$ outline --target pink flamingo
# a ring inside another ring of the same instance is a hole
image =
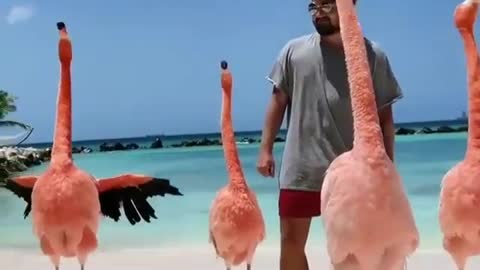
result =
[[[419,235],[414,220],[411,208],[408,201],[398,172],[386,153],[381,132],[372,81],[367,60],[364,39],[352,0],[336,0],[337,5],[346,60],[353,114],[354,134],[353,149],[337,157],[331,164],[326,173],[321,195],[321,207],[326,234],[328,254],[334,269],[383,270],[394,270],[403,269],[407,257],[415,251],[419,243]]]
[[[61,64],[61,75],[57,107],[56,125],[50,165],[41,176],[21,176],[7,181],[6,188],[25,200],[27,204],[24,214],[25,218],[32,212],[34,233],[40,242],[41,249],[45,255],[49,256],[52,263],[59,270],[60,257],[77,257],[83,270],[88,255],[97,249],[97,240],[96,236],[100,219],[100,213],[117,221],[121,215],[120,208],[123,204],[125,215],[132,225],[143,220],[150,223],[150,218],[156,218],[154,210],[147,201],[147,197],[158,195],[165,196],[165,194],[182,195],[177,188],[171,185],[167,179],[159,179],[148,176],[127,174],[97,181],[93,176],[75,166],[72,159],[71,78],[70,66],[72,58],[72,47],[64,23],[60,22],[56,24],[60,32],[59,51],[59,56]]]
[[[252,260],[257,246],[265,237],[265,226],[261,210],[257,201],[255,193],[248,187],[243,173],[238,154],[236,144],[232,123],[231,109],[232,87],[232,76],[228,69],[227,61],[222,61],[221,66],[222,70],[221,77],[221,82],[223,91],[222,112],[222,139],[227,168],[229,175],[229,183],[219,191],[213,202],[210,213],[210,240],[213,244],[217,255],[224,259],[227,270],[246,261],[247,270],[251,269]]]
[[[480,186],[478,182],[480,175],[480,72],[480,63],[473,30],[478,8],[478,1],[471,1],[467,0],[456,7],[454,17],[456,26],[462,37],[467,60],[469,107],[469,126],[467,147],[464,160],[460,162],[446,173],[442,181],[442,187],[440,195],[439,221],[443,237],[443,247],[451,255],[459,270],[464,270],[468,257],[480,254]]]

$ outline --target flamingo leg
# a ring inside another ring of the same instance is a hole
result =
[[[256,250],[257,244],[256,242],[255,244],[251,246],[248,250],[247,258],[246,262],[246,268],[247,270],[251,270],[252,266],[253,257]]]
[[[83,230],[82,235],[82,239],[80,243],[78,244],[77,249],[77,255],[78,261],[81,267],[81,270],[84,270],[84,266],[85,266],[88,254],[92,252],[97,248],[98,242],[95,233],[87,225]]]

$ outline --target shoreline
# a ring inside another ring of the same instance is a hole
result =
[[[95,152],[107,152],[133,150],[148,149],[179,148],[184,148],[210,146],[222,146],[221,134],[212,134],[208,136],[204,134],[198,136],[194,139],[183,139],[173,143],[167,143],[170,139],[160,136],[155,137],[151,136],[132,138],[103,139],[88,141],[74,141],[72,151],[75,154],[83,154]],[[410,128],[404,127],[397,128],[395,131],[395,136],[418,135],[445,134],[460,133],[468,133],[468,125],[461,125],[456,127],[448,126]],[[261,139],[256,136],[240,136],[236,133],[237,144],[261,144]],[[27,147],[47,150],[51,148],[52,143],[34,143],[30,144],[23,144]],[[276,136],[274,143],[285,142],[285,136]],[[132,141],[144,140],[148,145],[139,144]],[[96,141],[97,150],[90,146],[92,141]],[[47,147],[37,147],[37,145],[44,145]]]
[[[2,183],[7,179],[12,176],[23,172],[34,166],[42,165],[41,164],[50,160],[51,151],[46,149],[39,149],[31,147],[27,148],[15,147],[2,147],[0,150],[0,187],[2,187]]]
[[[115,268],[117,270],[129,269],[156,270],[160,268],[186,270],[191,270],[193,265],[195,269],[226,270],[222,260],[216,257],[212,246],[206,244],[202,246],[143,249],[105,250],[99,249],[89,257],[85,269],[94,270]],[[53,267],[48,258],[41,253],[40,249],[25,252],[13,249],[0,249],[0,260],[5,269],[29,270],[34,269],[49,269]],[[444,270],[456,269],[454,262],[444,250],[417,250],[408,260],[408,269],[433,269]],[[279,247],[271,247],[259,245],[252,264],[252,269],[279,269]],[[325,248],[321,246],[308,247],[306,251],[311,269],[329,269],[329,259]],[[78,269],[78,263],[75,258],[61,259],[61,269]],[[480,260],[477,256],[469,259],[467,269],[474,269],[480,266]],[[244,269],[244,264],[233,269]]]

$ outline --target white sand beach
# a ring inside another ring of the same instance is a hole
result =
[[[220,259],[216,259],[210,246],[206,245],[199,247],[188,247],[149,249],[143,249],[99,251],[92,255],[85,270],[113,269],[118,270],[155,270],[164,269],[187,270],[224,270],[224,265]],[[47,257],[41,255],[39,250],[0,250],[0,270],[49,270],[53,269]],[[419,250],[409,261],[407,269],[421,270],[456,270],[455,265],[447,254],[442,251]],[[271,246],[259,247],[253,269],[279,269],[278,261],[279,249]],[[310,258],[310,269],[329,269],[328,258],[324,248],[314,247],[307,250]],[[78,270],[79,266],[74,258],[62,261],[61,270]],[[468,262],[467,269],[480,269],[480,258],[473,258]],[[234,269],[246,269],[243,267],[238,267]]]

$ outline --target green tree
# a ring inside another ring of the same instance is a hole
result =
[[[21,144],[24,141],[32,134],[33,128],[23,123],[15,121],[9,120],[4,120],[7,115],[12,112],[15,112],[17,109],[15,102],[17,97],[11,95],[6,91],[0,89],[0,127],[11,126],[16,126],[21,128],[26,131],[26,136],[17,144]],[[11,137],[4,137],[5,140],[11,139],[15,139],[17,137],[15,136]],[[0,146],[2,143],[0,141]]]
[[[9,113],[14,112],[15,112],[17,108],[15,104],[17,97],[11,95],[7,92],[3,90],[0,90],[0,119],[4,119]]]

